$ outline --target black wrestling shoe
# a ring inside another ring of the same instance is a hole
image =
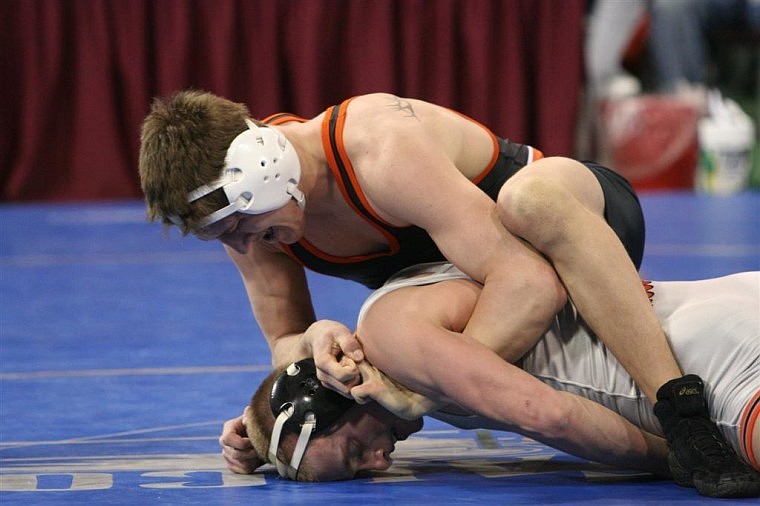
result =
[[[669,459],[669,466],[675,482],[681,486],[694,487],[704,496],[728,498],[749,497],[760,497],[760,474],[741,461],[719,432],[716,425],[710,420],[704,396],[704,388],[702,380],[697,375],[689,375],[670,381],[658,390],[654,412],[660,421],[670,450]]]

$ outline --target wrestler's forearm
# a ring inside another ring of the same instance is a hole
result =
[[[649,433],[635,426],[624,418],[601,405],[587,399],[565,392],[561,392],[562,401],[567,403],[571,406],[566,426],[557,428],[556,434],[537,434],[531,436],[556,448],[587,459],[619,467],[632,468],[648,471],[664,476],[668,476],[667,463],[667,447],[664,439]]]
[[[464,333],[475,338],[508,362],[514,363],[535,345],[550,325],[554,316],[566,301],[564,290],[553,274],[542,279],[533,279],[529,280],[494,277],[484,285]],[[525,281],[525,285],[521,287],[519,283]]]
[[[428,349],[429,360],[423,363],[428,376],[436,383],[439,392],[469,411],[491,420],[498,421],[517,431],[557,448],[581,457],[613,465],[664,473],[667,452],[664,442],[656,440],[618,414],[588,399],[566,392],[555,390],[536,378],[500,359],[469,338],[460,335],[459,339],[449,339],[446,345]],[[405,383],[435,399],[434,392],[429,393],[411,383]],[[456,370],[457,374],[452,379],[451,370]]]

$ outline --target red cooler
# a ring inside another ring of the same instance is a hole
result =
[[[626,177],[637,191],[684,188],[693,189],[699,150],[697,128],[699,114],[691,104],[675,98],[655,95],[646,95],[606,101],[600,107],[598,136],[601,161]]]

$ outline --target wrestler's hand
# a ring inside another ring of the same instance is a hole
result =
[[[441,405],[422,395],[408,389],[387,376],[368,362],[364,361],[357,364],[363,382],[359,385],[351,388],[351,395],[361,405],[373,399],[386,409],[402,419],[414,420],[440,407]]]
[[[360,344],[355,335],[344,325],[336,321],[328,320],[319,320],[311,325],[304,334],[304,338],[310,347],[317,371],[317,378],[327,387],[345,396],[350,398],[350,388],[356,385],[362,380],[357,366],[364,358],[363,351]]]
[[[251,408],[247,406],[242,416],[229,420],[224,424],[222,433],[219,439],[219,442],[223,449],[222,453],[227,463],[227,467],[232,471],[239,474],[249,474],[265,463],[258,455],[247,435],[244,420]]]

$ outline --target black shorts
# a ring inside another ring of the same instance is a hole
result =
[[[595,175],[601,186],[604,194],[605,204],[604,216],[607,222],[620,239],[637,269],[640,268],[643,257],[645,238],[645,226],[643,214],[639,200],[632,186],[624,177],[610,169],[596,163],[588,161],[581,162]]]
[[[629,182],[623,177],[612,170],[591,161],[582,162],[593,173],[601,185],[605,201],[604,218],[621,241],[637,269],[640,268],[643,257],[645,234],[644,218],[638,197]],[[529,152],[527,146],[499,138],[500,155],[493,169],[477,185],[495,201],[502,185],[515,173],[525,167]]]

